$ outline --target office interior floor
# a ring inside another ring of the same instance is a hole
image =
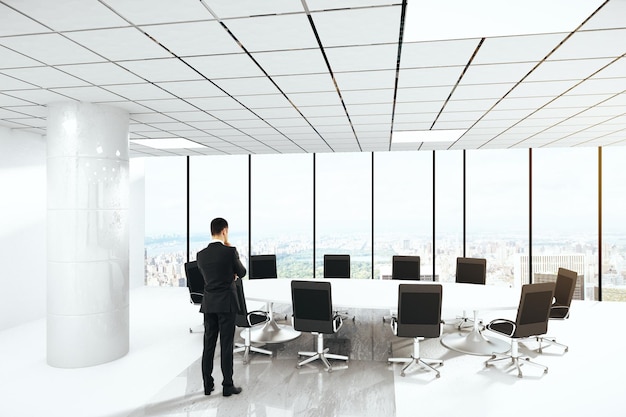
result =
[[[626,303],[574,301],[570,320],[550,323],[549,334],[569,345],[569,353],[557,347],[547,347],[541,355],[524,347],[520,350],[550,368],[546,375],[538,368],[523,366],[524,378],[520,379],[514,371],[508,372],[506,364],[485,368],[484,362],[487,357],[461,354],[445,348],[437,338],[423,343],[422,356],[444,359],[440,378],[435,378],[434,373],[419,370],[400,376],[401,364],[387,365],[386,357],[410,354],[411,341],[395,337],[381,318],[389,311],[353,310],[356,322],[347,321],[337,335],[326,337],[325,342],[332,352],[351,355],[347,367],[336,360],[337,369],[327,374],[319,360],[299,369],[295,367],[298,350],[314,350],[314,338],[306,333],[290,343],[269,346],[275,353],[273,358],[253,353],[249,364],[243,365],[241,355],[235,355],[235,382],[245,390],[238,396],[222,397],[220,390],[221,376],[216,357],[216,391],[210,396],[203,396],[200,366],[202,333],[189,333],[189,328],[202,322],[197,308],[189,303],[187,288],[146,288],[132,290],[130,296],[130,352],[121,359],[102,365],[79,369],[60,369],[47,366],[45,356],[46,320],[40,320],[0,332],[0,416],[76,417],[213,416],[285,417],[298,416],[443,416],[486,417],[525,413],[537,415],[572,416],[625,416],[626,408],[622,401],[626,363],[622,358],[624,348],[623,319],[626,315]],[[498,316],[514,318],[515,310],[480,315],[485,321]],[[451,326],[444,326],[444,334],[456,330]],[[453,318],[456,312],[445,312],[446,318]]]

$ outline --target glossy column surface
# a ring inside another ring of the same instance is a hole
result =
[[[47,136],[47,359],[48,365],[64,368],[76,368],[102,364],[124,356],[129,350],[129,323],[128,186],[129,182],[128,163],[128,113],[120,109],[87,103],[69,102],[49,105]]]

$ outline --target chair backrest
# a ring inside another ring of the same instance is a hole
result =
[[[249,279],[256,279],[277,278],[277,268],[276,255],[273,254],[269,255],[250,255],[249,274]]]
[[[236,326],[241,327],[249,327],[248,323],[246,318],[248,314],[243,285],[243,280],[239,279],[235,280],[235,285],[237,294],[237,298],[238,310],[236,316]]]
[[[420,269],[421,263],[420,256],[406,256],[394,255],[392,258],[392,279],[420,280]]]
[[[554,295],[555,300],[554,305],[556,306],[567,307],[567,309],[560,310],[560,316],[562,313],[562,317],[566,316],[572,301],[578,275],[577,272],[563,268],[559,268],[557,275],[556,284]]]
[[[320,281],[306,281],[292,280],[291,284],[293,319],[294,330],[308,332],[333,333],[333,319],[331,285],[330,282]]]
[[[517,338],[541,335],[547,332],[550,309],[554,295],[555,283],[544,283],[524,284],[522,288],[517,314],[515,331],[511,337]]]
[[[482,258],[468,258],[458,257],[456,267],[456,282],[459,283],[485,284],[486,280],[486,259]]]
[[[195,304],[200,304],[202,303],[204,288],[204,279],[200,270],[197,265],[197,261],[191,261],[184,264],[185,272],[187,281],[187,285],[190,295],[190,300]]]
[[[324,278],[350,278],[350,255],[344,254],[324,254]]]
[[[424,337],[431,338],[440,336],[441,330],[442,290],[442,284],[400,284],[398,291],[398,307],[397,330],[396,335],[402,337]]]

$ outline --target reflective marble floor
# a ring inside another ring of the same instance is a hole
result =
[[[579,302],[574,305],[571,320],[551,324],[549,333],[571,346],[568,354],[555,347],[546,349],[542,355],[535,353],[531,342],[521,350],[550,369],[547,375],[532,367],[524,367],[524,379],[519,379],[506,365],[484,368],[485,357],[462,354],[445,348],[438,339],[427,340],[422,346],[422,356],[444,360],[440,378],[419,369],[400,378],[400,364],[388,365],[387,357],[410,355],[412,341],[392,336],[388,323],[382,323],[383,311],[355,310],[356,322],[347,321],[338,334],[325,337],[325,344],[332,352],[351,356],[347,365],[336,361],[337,368],[329,374],[318,360],[297,370],[297,350],[315,350],[315,340],[307,333],[288,343],[269,346],[275,356],[252,354],[249,364],[243,365],[240,354],[235,356],[235,381],[245,389],[240,395],[224,398],[219,390],[204,397],[199,363],[202,347],[202,334],[187,331],[201,319],[196,309],[188,303],[186,289],[158,288],[140,288],[131,292],[131,348],[129,354],[114,362],[94,367],[70,370],[48,367],[45,362],[45,319],[0,332],[0,416],[126,417],[163,416],[249,416],[253,417],[330,416],[470,416],[491,417],[523,413],[558,416],[625,416],[626,410],[622,401],[626,362],[622,360],[624,341],[620,318],[626,316],[626,304]],[[482,315],[485,320],[495,317],[513,317],[513,310]],[[450,326],[444,326],[444,333],[456,331]],[[220,385],[221,377],[217,367],[216,383]],[[453,318],[456,312],[445,312]]]

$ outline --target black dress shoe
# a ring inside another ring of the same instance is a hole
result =
[[[205,387],[204,392],[205,395],[210,395],[211,392],[214,391],[214,384],[212,384],[208,387]]]
[[[227,397],[232,395],[234,394],[238,394],[242,392],[242,388],[241,387],[229,386],[224,386],[223,389],[223,396]]]

